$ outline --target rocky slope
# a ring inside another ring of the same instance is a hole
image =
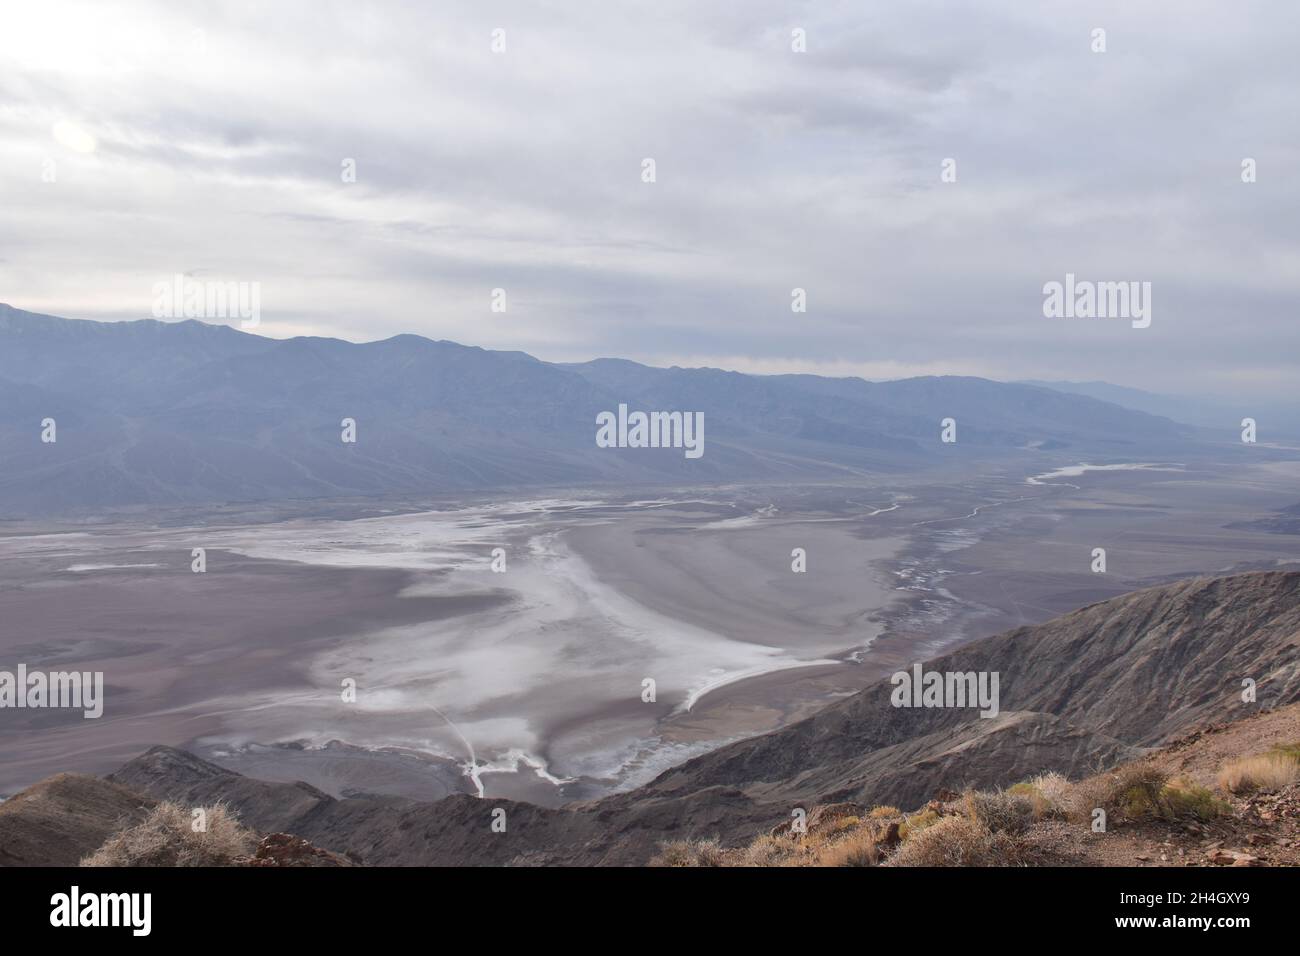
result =
[[[806,825],[796,834],[790,820],[754,837],[746,846],[724,846],[711,839],[679,840],[666,844],[652,865],[683,867],[1004,866],[1169,867],[1259,867],[1300,865],[1300,703],[1228,723],[1210,725],[1110,770],[1073,781],[1056,774],[1034,776],[1007,788],[958,793],[945,789],[906,812],[892,806],[842,802],[817,805],[807,812]],[[1095,826],[1098,807],[1109,814],[1101,827]]]
[[[90,775],[63,773],[43,780],[0,804],[0,866],[75,866],[80,859],[100,846],[111,835],[124,827],[137,824],[156,803],[154,799],[120,785]]]
[[[1196,579],[1144,590],[1095,604],[1037,626],[1022,628],[971,644],[926,664],[926,670],[1000,673],[1001,714],[995,719],[980,718],[972,709],[909,709],[890,706],[891,684],[884,682],[783,730],[726,747],[670,770],[634,795],[614,799],[643,800],[650,794],[682,794],[722,785],[739,788],[760,802],[790,805],[838,798],[911,805],[958,776],[975,786],[1002,784],[1041,769],[1074,775],[1127,758],[1197,725],[1246,717],[1260,709],[1300,701],[1300,573],[1264,572],[1209,579]],[[1243,679],[1256,681],[1256,703],[1242,701]]]
[[[983,719],[974,708],[904,708],[891,705],[892,684],[884,682],[781,730],[724,747],[674,768],[637,790],[558,809],[457,795],[431,804],[381,796],[338,799],[306,785],[255,781],[171,748],[155,747],[104,780],[104,807],[91,812],[75,803],[68,806],[77,819],[107,820],[115,811],[129,817],[127,793],[194,806],[225,802],[259,832],[282,831],[368,864],[634,864],[647,862],[667,840],[718,836],[724,845],[747,843],[754,834],[790,819],[792,809],[839,802],[918,806],[943,789],[1002,787],[1050,770],[1075,779],[1141,756],[1202,726],[1242,721],[1300,701],[1300,573],[1265,572],[1179,582],[1089,606],[1041,625],[1019,629],[977,642],[925,664],[926,671],[999,672],[1000,714]],[[0,827],[34,802],[31,793],[53,788],[55,777],[0,806]],[[505,810],[506,832],[493,830],[493,810]],[[1244,679],[1255,681],[1255,701],[1242,700]],[[15,845],[33,847],[31,834],[20,834]],[[9,862],[31,862],[31,848]]]

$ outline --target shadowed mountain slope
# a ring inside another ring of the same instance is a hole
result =
[[[521,352],[492,351],[409,335],[360,344],[308,336],[278,341],[194,321],[97,323],[38,315],[0,306],[0,515],[93,511],[114,506],[404,494],[438,494],[543,485],[805,479],[922,469],[965,459],[1023,454],[1032,446],[1068,449],[1081,455],[1171,455],[1192,451],[1190,430],[1171,421],[1082,396],[973,378],[939,377],[880,383],[802,375],[756,376],[710,369],[656,369],[612,358],[576,365],[547,364]],[[688,460],[681,449],[603,449],[595,447],[596,415],[622,405],[635,410],[702,412],[705,420],[705,455]],[[940,420],[958,418],[958,443],[939,442]],[[344,418],[356,420],[357,442],[340,440]],[[43,442],[41,422],[57,422],[57,442]]]
[[[107,780],[85,774],[63,773],[43,780],[0,804],[0,866],[76,866],[81,859],[99,847],[111,835],[124,827],[139,823],[157,802],[139,792]]]
[[[642,789],[642,793],[681,792],[724,783],[742,788],[764,802],[847,799],[907,804],[918,802],[960,770],[965,784],[1002,784],[1037,768],[1076,774],[1172,738],[1195,725],[1242,717],[1264,705],[1272,707],[1300,700],[1300,572],[1263,572],[1212,579],[1196,579],[1139,591],[1080,609],[1048,622],[980,640],[925,664],[926,671],[999,673],[1000,715],[983,719],[974,708],[902,708],[891,705],[892,684],[886,681],[780,731],[727,746],[670,770]],[[1243,679],[1256,681],[1258,704],[1242,702]],[[1032,768],[1025,755],[1036,748],[1044,759]]]

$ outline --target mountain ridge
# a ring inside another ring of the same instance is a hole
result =
[[[958,462],[1035,456],[1034,447],[1069,449],[1078,456],[1196,454],[1193,431],[1173,421],[1049,389],[951,375],[878,382],[810,376],[758,376],[712,369],[655,368],[621,359],[551,364],[520,351],[497,351],[409,334],[363,343],[314,336],[275,340],[192,320],[107,323],[43,316],[0,305],[0,515],[67,513],[133,506],[479,491],[521,487],[825,479],[851,475],[925,471]],[[633,409],[699,411],[706,419],[704,456],[687,460],[678,448],[596,448],[595,417],[624,403]],[[941,442],[941,420],[957,418],[957,443]],[[42,420],[56,419],[57,442],[42,442]],[[342,420],[356,421],[357,442],[342,442]]]

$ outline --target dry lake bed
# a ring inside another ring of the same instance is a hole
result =
[[[1039,470],[993,471],[949,481],[894,476],[856,485],[715,487],[618,493],[590,489],[457,502],[395,502],[152,515],[149,524],[122,518],[84,526],[0,526],[0,669],[103,671],[106,688],[102,718],[64,710],[0,710],[0,795],[59,771],[107,772],[156,743],[178,746],[263,779],[306,780],[332,793],[380,792],[428,799],[459,791],[557,804],[631,786],[723,742],[773,729],[950,645],[1049,617],[1136,588],[1197,574],[1300,565],[1300,539],[1276,515],[1300,501],[1300,462],[1226,466],[1172,462],[1077,463]],[[1106,549],[1106,573],[1092,571],[1095,548]],[[194,549],[203,549],[204,572],[194,572]]]

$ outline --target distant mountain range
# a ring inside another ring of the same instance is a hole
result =
[[[965,458],[1002,457],[1031,448],[1069,450],[1069,454],[1147,458],[1176,454],[1196,439],[1193,428],[1094,397],[1037,386],[949,376],[882,382],[804,375],[757,376],[706,368],[654,368],[614,358],[579,364],[546,363],[521,352],[493,351],[408,334],[361,344],[325,338],[270,339],[196,321],[103,323],[37,315],[0,304],[0,515],[90,511],[118,506],[401,494],[437,494],[544,485],[826,478],[926,468]],[[596,416],[621,404],[632,410],[703,412],[706,453],[692,461],[679,449],[597,448]],[[940,442],[941,419],[957,420],[957,444]],[[340,440],[345,417],[356,421],[356,444]],[[41,442],[43,420],[55,419],[56,442]]]
[[[1268,437],[1259,440],[1274,440],[1279,437],[1292,440],[1300,436],[1300,404],[1262,403],[1242,399],[1235,401],[1180,395],[1163,395],[1099,381],[1085,382],[1028,380],[1018,384],[1049,388],[1067,393],[1087,396],[1203,428],[1221,431],[1237,428],[1243,417],[1254,418]]]

